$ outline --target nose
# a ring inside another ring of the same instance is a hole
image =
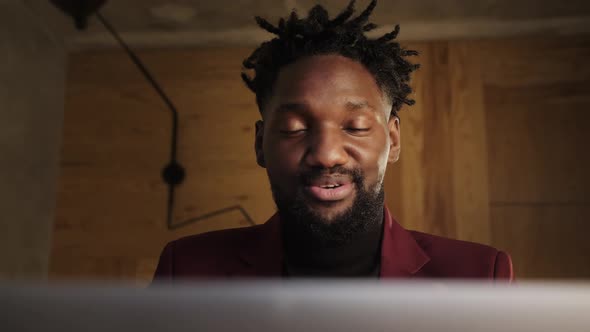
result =
[[[347,164],[349,156],[345,149],[344,142],[340,128],[316,128],[308,138],[308,147],[305,159],[306,164],[310,167],[317,168],[330,168]]]

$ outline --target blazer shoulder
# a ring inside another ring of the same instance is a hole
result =
[[[171,242],[176,250],[193,252],[199,249],[206,248],[212,250],[213,248],[217,252],[231,251],[236,248],[236,246],[256,236],[259,230],[262,225],[254,225],[256,226],[243,227],[212,231],[193,235],[185,236]],[[206,253],[210,255],[211,251]]]
[[[228,269],[226,265],[233,264],[240,249],[249,242],[255,241],[261,225],[254,226],[213,231],[194,235],[186,236],[170,242],[163,248],[154,276],[154,280],[168,280],[186,277],[201,277],[216,276]]]
[[[416,241],[431,259],[425,267],[425,271],[435,277],[472,278],[506,279],[513,280],[512,262],[509,254],[487,245],[466,241],[453,239],[415,231],[410,231]]]

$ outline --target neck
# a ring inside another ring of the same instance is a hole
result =
[[[380,262],[381,244],[383,229],[383,209],[371,220],[365,220],[367,227],[355,232],[345,243],[335,243],[315,238],[312,232],[298,232],[290,227],[290,222],[283,222],[282,231],[285,273],[289,276],[316,277],[348,277],[377,276]]]

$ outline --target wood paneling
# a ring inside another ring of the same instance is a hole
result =
[[[590,70],[582,58],[589,54],[588,39],[579,38],[559,41],[517,40],[432,42],[403,45],[422,52],[416,60],[423,65],[413,79],[415,106],[401,110],[402,153],[399,161],[388,169],[385,181],[387,203],[404,226],[444,236],[487,243],[512,253],[518,277],[590,277],[586,266],[590,253],[580,234],[588,233],[589,159],[585,145],[590,135],[588,118]],[[150,278],[160,251],[167,241],[185,235],[225,228],[247,226],[247,221],[236,211],[170,231],[165,228],[166,188],[159,175],[169,156],[170,114],[122,52],[108,51],[75,54],[70,60],[61,176],[51,264],[52,278],[103,278],[130,279],[144,285]],[[253,149],[254,123],[258,116],[253,96],[239,80],[240,64],[250,49],[206,48],[181,50],[152,50],[140,54],[177,105],[180,113],[179,160],[188,170],[186,182],[178,189],[175,216],[176,223],[227,206],[241,204],[257,223],[263,223],[275,210],[264,170],[255,165]]]
[[[449,45],[451,100],[453,160],[452,159],[454,204],[457,229],[457,238],[488,244],[490,243],[489,226],[489,215],[488,180],[485,121],[485,107],[483,103],[483,92],[479,51],[476,44],[465,42],[456,42]]]
[[[488,110],[487,128],[490,135],[489,154],[495,167],[490,169],[490,177],[496,179],[507,179],[511,181],[496,181],[492,183],[490,194],[492,202],[562,202],[583,201],[590,203],[588,188],[590,188],[590,176],[586,175],[590,167],[590,155],[584,152],[584,146],[590,131],[590,81],[578,83],[575,90],[563,85],[548,87],[543,83],[537,86],[509,87],[490,86],[486,88],[486,106]]]
[[[494,244],[512,252],[518,277],[545,278],[563,277],[590,278],[590,248],[582,234],[590,234],[590,173],[590,157],[587,146],[590,136],[590,67],[587,62],[590,54],[589,38],[574,40],[526,40],[501,44],[480,41],[482,67],[484,83],[489,166],[491,223]]]
[[[226,228],[247,226],[248,222],[236,211],[212,218],[171,231],[166,229],[166,187],[160,176],[162,168],[168,163],[171,131],[170,113],[123,53],[116,52],[74,54],[70,60],[58,204],[53,243],[51,273],[52,278],[103,278],[132,279],[144,284],[150,279],[160,251],[166,242],[185,235]],[[204,50],[150,51],[141,53],[143,58],[178,107],[180,117],[178,158],[187,170],[186,180],[177,190],[177,199],[174,217],[176,223],[219,209],[238,204],[242,205],[256,222],[263,222],[275,211],[264,171],[255,164],[253,149],[253,126],[258,114],[253,97],[239,79],[240,63],[250,50],[242,49],[208,49]]]
[[[587,238],[590,230],[589,224],[590,218],[590,205],[537,205],[533,204],[521,205],[509,205],[495,206],[491,209],[491,219],[493,223],[493,243],[511,253],[518,275],[524,278],[540,278],[544,279],[553,278],[590,278],[590,242]]]
[[[452,115],[450,111],[450,90],[448,86],[448,48],[446,42],[409,45],[407,47],[417,49],[420,53],[419,61],[423,67],[416,73],[412,82],[416,104],[410,108],[405,106],[401,113],[402,152],[398,164],[391,165],[388,172],[396,175],[396,181],[389,180],[386,184],[386,191],[391,198],[387,203],[405,227],[440,235],[455,236],[455,222],[453,202],[453,172],[451,163],[453,150],[451,130]]]

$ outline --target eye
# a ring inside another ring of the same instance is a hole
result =
[[[370,131],[372,126],[372,122],[373,122],[369,116],[364,115],[362,116],[357,116],[344,123],[343,130],[352,135],[362,136],[366,134]]]
[[[370,130],[370,128],[360,128],[354,127],[350,127],[345,129],[348,131],[355,132],[365,132]]]
[[[304,128],[301,129],[293,130],[282,130],[278,131],[283,135],[286,136],[297,136],[303,134],[308,130]]]
[[[344,129],[346,130],[345,131],[352,135],[361,136],[367,134],[370,130],[370,128],[358,127],[348,127]]]

